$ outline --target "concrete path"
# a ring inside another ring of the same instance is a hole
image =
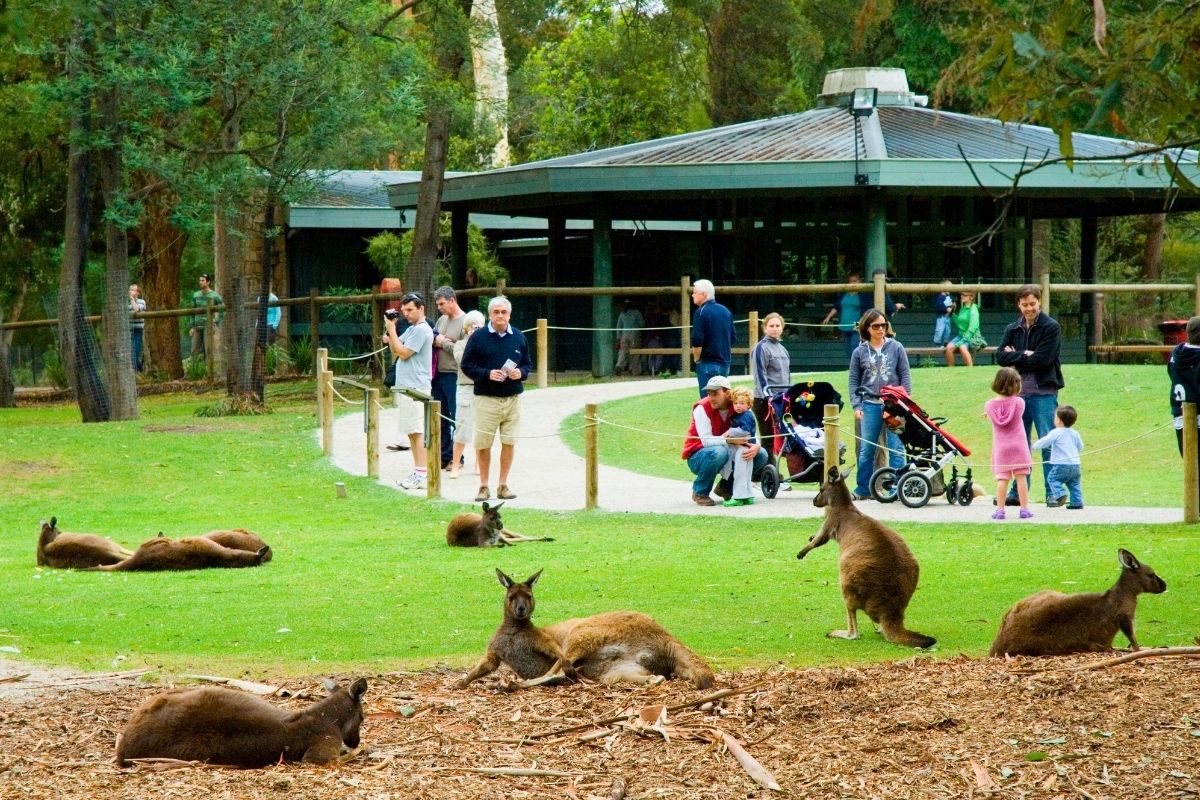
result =
[[[509,484],[517,496],[510,506],[554,510],[582,510],[584,502],[584,461],[563,444],[557,432],[565,419],[591,402],[598,403],[695,386],[694,378],[636,380],[528,390],[522,396],[522,424]],[[696,514],[733,518],[820,518],[824,511],[812,506],[816,485],[800,484],[768,501],[757,494],[755,505],[733,508],[698,506],[692,502],[690,480],[650,476],[601,464],[599,471],[599,505],[606,511]],[[989,519],[994,508],[986,496],[965,508],[950,504],[939,496],[920,509],[909,509],[898,502],[885,504],[868,501],[861,504],[867,514],[889,522],[985,523],[991,525],[1021,525],[1011,508],[1008,521],[1000,522]],[[1155,523],[1182,523],[1182,508],[1105,507],[1089,506],[1082,510],[1050,509],[1034,504],[1032,522],[1064,522],[1070,524]],[[349,474],[366,476],[365,436],[362,413],[341,414],[335,421],[333,463]],[[412,472],[411,454],[383,450],[380,461],[381,484],[420,497],[423,493],[401,489],[396,482]],[[477,475],[464,473],[455,481],[442,474],[442,497],[460,503],[471,504],[479,485]],[[387,400],[380,419],[381,447],[397,440],[395,410]],[[494,496],[498,463],[498,447],[493,451],[491,489]],[[680,409],[679,436],[686,430],[687,409]],[[468,469],[473,469],[473,455],[467,454]],[[601,428],[601,449],[605,429]]]

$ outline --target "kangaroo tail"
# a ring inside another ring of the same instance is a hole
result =
[[[885,640],[900,645],[917,648],[925,648],[936,644],[936,639],[904,628],[903,616],[894,618],[884,619],[881,623],[882,632]]]
[[[670,645],[670,653],[674,663],[674,670],[676,674],[688,680],[698,689],[708,689],[714,684],[715,675],[704,661],[682,643],[673,640]]]

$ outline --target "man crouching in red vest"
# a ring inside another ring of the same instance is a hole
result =
[[[733,451],[724,437],[730,426],[729,420],[732,415],[731,386],[727,377],[718,375],[711,378],[705,386],[706,397],[693,405],[691,422],[681,455],[696,478],[693,483],[693,501],[700,506],[714,506],[715,502],[710,496],[715,478],[732,456]],[[742,457],[754,460],[753,474],[758,474],[768,459],[768,453],[756,444],[750,444],[742,448]],[[732,492],[732,484],[722,479],[715,492],[724,499],[730,499]]]

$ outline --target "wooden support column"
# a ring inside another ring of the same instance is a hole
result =
[[[1193,524],[1200,521],[1200,497],[1198,497],[1198,483],[1200,470],[1197,460],[1197,407],[1195,403],[1182,403],[1183,419],[1182,435],[1184,476],[1184,522]]]
[[[379,432],[380,404],[380,390],[376,388],[366,389],[365,398],[366,456],[367,460],[367,477],[379,478],[379,446],[380,436]]]
[[[887,260],[886,232],[887,213],[885,196],[879,190],[869,190],[866,199],[865,279],[870,279],[876,270],[882,269],[886,273],[888,267]],[[877,281],[875,285],[875,299],[876,307],[883,311],[882,281]]]
[[[466,286],[466,274],[468,267],[468,226],[469,214],[468,210],[460,205],[455,205],[451,212],[451,286],[461,288]]]
[[[838,467],[839,435],[840,409],[836,404],[825,404],[824,409],[823,423],[825,438],[825,451],[824,470],[822,476],[822,483],[827,483],[830,470]]]
[[[692,360],[691,347],[691,300],[690,291],[692,282],[690,276],[685,275],[681,278],[680,313],[680,322],[681,362],[680,377],[691,377],[691,364]]]
[[[537,360],[536,379],[538,388],[548,388],[548,376],[547,363],[549,358],[548,347],[548,320],[540,317],[537,321],[536,338],[536,356]]]
[[[431,400],[427,405],[426,431],[427,481],[426,493],[428,499],[440,498],[441,462],[441,416],[442,406],[439,400]]]
[[[598,437],[597,404],[585,404],[585,427],[584,432],[585,444],[585,510],[595,509],[598,505]]]
[[[1086,284],[1095,284],[1097,275],[1097,249],[1098,221],[1095,216],[1083,216],[1081,220],[1080,251],[1080,282]],[[1079,313],[1092,317],[1096,313],[1095,293],[1081,293]],[[1101,342],[1093,339],[1094,326],[1089,325],[1086,329],[1087,335],[1086,345],[1090,347]],[[1088,348],[1088,362],[1094,362],[1094,354]]]
[[[310,329],[309,333],[311,346],[314,352],[319,348],[319,307],[315,298],[319,297],[317,288],[311,287],[309,293],[309,299]],[[314,363],[315,376],[320,378],[320,368]]]
[[[592,338],[592,372],[595,377],[606,377],[612,374],[614,366],[613,300],[612,296],[598,295],[593,298],[592,325],[594,329]],[[604,202],[596,202],[593,221],[593,286],[599,288],[613,286],[612,241],[612,216]]]
[[[565,218],[560,212],[548,216],[548,239],[545,286],[556,287],[560,284],[558,277],[566,267],[565,258]],[[549,320],[559,321],[558,311],[560,304],[558,297],[545,297],[542,316]],[[555,354],[547,354],[547,370],[558,368],[557,359]]]

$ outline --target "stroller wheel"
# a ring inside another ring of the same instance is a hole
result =
[[[958,501],[960,505],[965,507],[970,505],[974,499],[973,485],[971,481],[964,481],[959,488]]]
[[[871,493],[875,500],[882,503],[888,503],[896,501],[897,471],[889,467],[884,467],[873,473],[869,485]]]
[[[766,499],[774,499],[778,492],[780,485],[780,475],[775,465],[771,464],[767,464],[761,471],[760,480],[760,488],[763,495]]]
[[[952,505],[957,504],[958,502],[959,485],[957,480],[951,480],[947,486],[945,492],[948,502]]]
[[[911,472],[902,476],[899,480],[897,494],[901,502],[906,506],[912,508],[918,508],[925,505],[932,495],[932,486],[928,477],[919,472]]]

